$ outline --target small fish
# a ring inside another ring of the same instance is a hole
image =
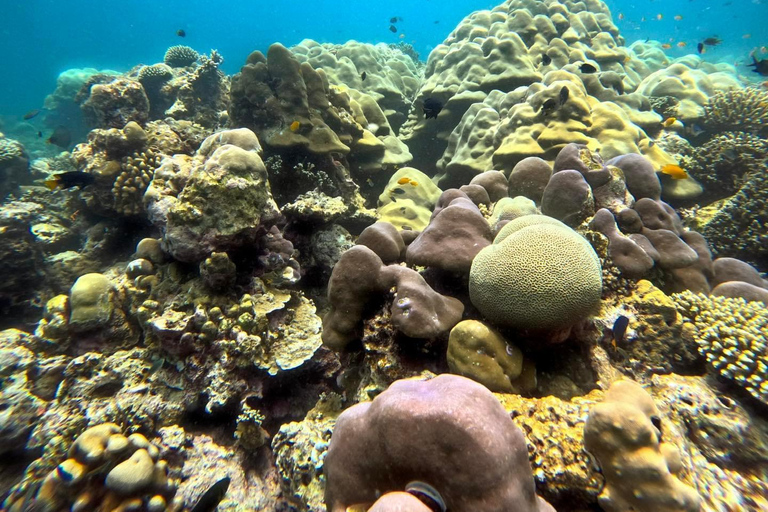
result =
[[[364,71],[363,71],[360,76],[361,80],[364,81],[365,81],[367,77],[367,73]]]
[[[403,188],[396,187],[391,190],[391,193],[398,195],[400,195],[405,194],[405,190],[401,189]]]
[[[390,23],[393,24],[403,20],[401,17],[397,16],[390,18]]]
[[[552,61],[551,57],[549,56],[545,53],[546,54],[542,54],[542,65],[549,65]]]
[[[597,70],[597,68],[591,64],[587,63],[583,63],[579,68],[579,70],[583,73],[587,73],[587,74],[591,73],[595,73]]]
[[[697,50],[699,54],[701,54],[705,53],[705,45],[701,42],[700,41],[697,45]]]
[[[49,144],[53,144],[65,149],[69,147],[72,139],[70,131],[63,125],[58,125],[54,130],[50,137],[45,141]]]
[[[663,19],[663,15],[661,14],[657,14],[655,18],[660,21]]]
[[[290,124],[289,129],[293,132],[295,132],[300,129],[301,125],[302,124],[298,121],[294,121]]]
[[[399,35],[399,39],[404,39],[406,37],[404,33],[402,33]]]
[[[687,45],[687,43],[683,41],[681,41],[677,43],[677,47],[682,48],[686,47]]]
[[[92,174],[81,171],[71,171],[55,174],[52,178],[45,180],[44,184],[49,190],[53,190],[58,187],[65,189],[68,189],[74,187],[84,187],[91,184],[95,181],[95,177]]]
[[[623,13],[619,13],[617,17],[620,21],[624,19],[625,17]]]
[[[646,18],[645,17],[641,17],[641,22],[645,22],[646,20]]]
[[[403,185],[408,183],[412,180],[410,178],[406,177],[402,177],[396,182],[400,185]]]
[[[663,43],[661,46],[662,49],[668,49],[672,48],[671,44],[667,43]]]
[[[559,106],[563,106],[565,104],[569,97],[569,90],[567,86],[563,86],[560,91],[559,96]]]
[[[761,83],[761,85],[763,88],[767,88],[768,90],[768,81],[765,81]]]
[[[409,183],[410,185],[415,187],[418,186],[418,182],[414,180],[410,180]]]
[[[423,109],[425,119],[434,118],[436,119],[439,113],[443,109],[443,104],[439,100],[432,98],[428,98],[424,100]]]
[[[612,328],[613,337],[614,343],[620,344],[623,342],[626,331],[629,324],[629,318],[621,314],[615,321]]]
[[[541,106],[540,111],[542,115],[546,115],[553,111],[557,108],[557,102],[554,98],[550,98],[546,100]]]
[[[182,29],[180,29],[176,31],[176,35],[183,38],[184,37],[186,37],[186,32]]]
[[[751,37],[751,33],[747,33],[742,35],[742,39],[750,39]]]
[[[38,131],[37,134],[38,138],[42,138],[43,136],[43,135],[42,131]]]
[[[673,125],[678,120],[674,117],[670,117],[668,118],[662,122],[662,126],[666,128],[667,128]]]
[[[396,33],[397,31],[397,27],[391,24],[389,27],[389,29],[392,33]]]
[[[23,117],[24,120],[28,120],[32,119],[38,115],[41,111],[41,109],[33,109],[25,114]]]
[[[706,131],[698,125],[696,124],[692,124],[687,126],[686,125],[685,132],[686,133],[694,137],[697,137]]]
[[[704,45],[709,46],[716,46],[722,43],[722,41],[719,37],[715,36],[711,37],[708,37],[702,41]]]
[[[748,67],[752,67],[753,69],[752,71],[761,75],[762,76],[768,76],[768,59],[758,60],[753,54],[752,56],[753,64],[747,64]]]
[[[678,165],[674,164],[666,164],[661,167],[660,172],[669,176],[673,179],[685,179],[689,177],[686,171]]]
[[[768,47],[764,46],[761,46],[760,51],[761,54],[765,54],[768,53]]]
[[[215,483],[201,496],[196,504],[191,510],[191,512],[213,512],[224,497],[228,489],[231,480],[228,476],[221,479]]]
[[[675,15],[674,18],[675,21],[681,21],[683,18],[683,16],[681,15]]]

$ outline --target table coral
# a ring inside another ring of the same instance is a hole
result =
[[[708,364],[713,371],[747,390],[754,398],[768,404],[768,349],[765,344],[768,337],[768,312],[763,302],[747,302],[743,299],[713,296],[709,297],[689,292],[673,295],[683,315],[691,319],[695,327],[694,337],[701,355],[706,358]]]

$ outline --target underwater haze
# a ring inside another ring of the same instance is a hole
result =
[[[768,0],[397,0],[385,2],[140,0],[5,0],[0,13],[0,241],[0,512],[768,512],[768,4]]]

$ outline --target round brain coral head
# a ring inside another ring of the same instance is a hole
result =
[[[524,436],[498,401],[487,388],[463,377],[446,374],[427,381],[403,380],[396,382],[371,402],[354,405],[340,415],[334,429],[324,467],[326,478],[325,501],[329,512],[345,512],[351,505],[370,504],[383,494],[403,491],[416,481],[425,484],[436,491],[450,512],[489,512],[494,511],[543,512],[554,510],[536,495]],[[375,510],[420,510],[408,508],[402,509],[383,508]]]
[[[566,329],[590,314],[599,302],[602,289],[601,267],[598,256],[586,240],[566,225],[554,219],[541,215],[528,215],[509,222],[499,233],[491,246],[485,248],[475,257],[470,271],[469,290],[472,304],[491,322],[500,325],[520,329],[553,330]]]

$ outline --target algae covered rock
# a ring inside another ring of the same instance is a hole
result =
[[[76,330],[85,331],[106,325],[110,320],[113,309],[111,298],[114,288],[108,277],[98,273],[91,273],[80,277],[71,288],[69,301],[70,313],[69,325]]]

